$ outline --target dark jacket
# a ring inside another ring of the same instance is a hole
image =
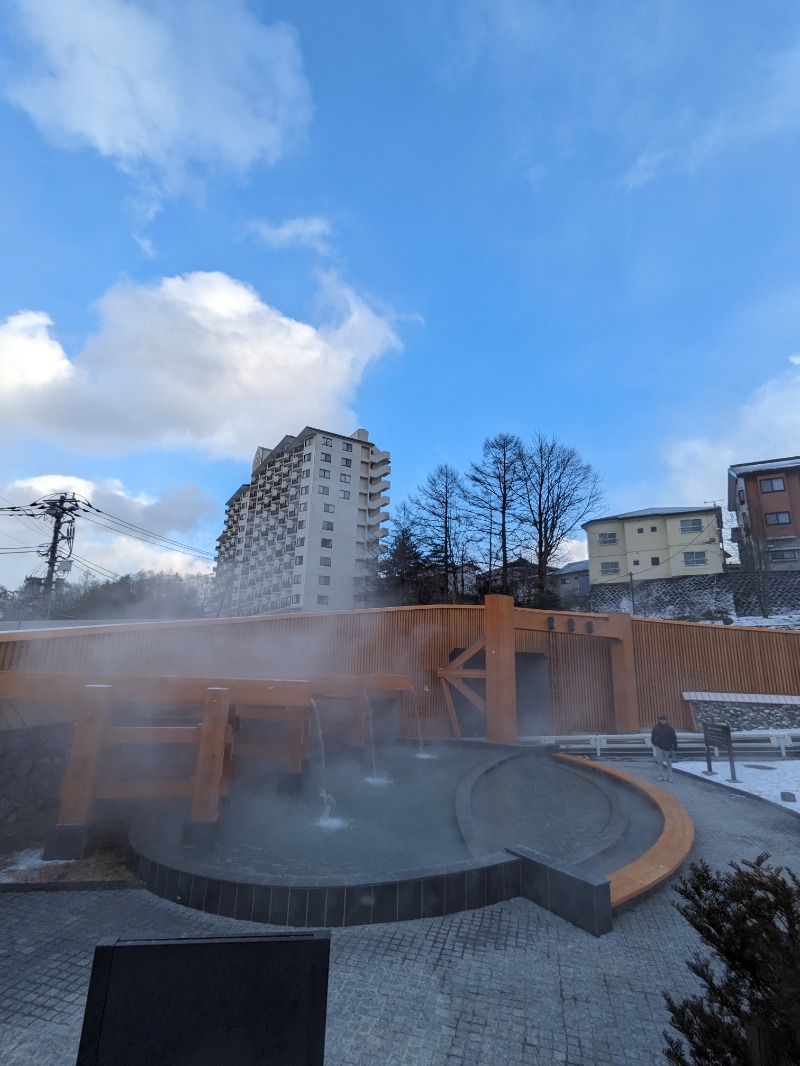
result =
[[[654,727],[651,733],[651,743],[656,747],[668,751],[677,751],[678,747],[677,738],[675,731],[669,724],[665,723],[659,722]]]

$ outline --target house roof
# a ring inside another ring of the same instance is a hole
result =
[[[585,571],[588,572],[589,568],[589,562],[588,559],[571,562],[557,569],[555,572],[560,575]]]
[[[793,467],[800,466],[800,456],[786,457],[786,458],[739,464],[732,464],[729,468],[729,472],[736,475],[789,468]]]
[[[665,507],[645,509],[610,515],[590,520],[581,525],[584,529],[589,525],[599,522],[603,522],[639,518],[681,514],[693,514],[716,511],[717,507],[713,505],[704,505],[691,507]]]

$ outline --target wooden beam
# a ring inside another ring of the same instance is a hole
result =
[[[191,822],[213,822],[218,818],[221,788],[225,767],[225,745],[231,694],[229,689],[208,688],[204,706],[192,800]]]
[[[631,616],[619,612],[610,616],[618,634],[618,638],[610,641],[615,728],[619,732],[637,732],[640,727],[636,675]]]
[[[487,718],[486,737],[489,741],[512,742],[517,740],[514,611],[514,599],[508,596],[490,595],[485,598],[484,618],[486,642],[486,714]]]
[[[79,715],[74,727],[70,755],[66,774],[62,786],[62,799],[58,822],[59,825],[87,825],[90,821],[91,810],[94,802],[99,772],[100,757],[108,722],[112,690],[109,686],[99,685],[84,686],[84,695],[80,705]]]

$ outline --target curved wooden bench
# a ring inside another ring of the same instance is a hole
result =
[[[659,809],[664,821],[662,832],[654,844],[639,858],[617,870],[609,876],[612,910],[629,903],[646,894],[673,875],[683,864],[690,852],[694,838],[694,827],[691,817],[682,804],[669,792],[612,766],[590,762],[575,756],[560,753],[555,755],[557,759],[602,773],[621,781],[649,797]]]

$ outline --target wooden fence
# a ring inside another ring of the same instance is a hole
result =
[[[401,731],[410,738],[420,730],[428,737],[450,736],[450,724],[439,674],[454,652],[485,641],[485,607],[429,606],[258,618],[129,624],[0,634],[0,670],[81,675],[129,675],[306,679],[318,675],[409,674],[414,690],[402,714]],[[643,619],[514,609],[513,640],[515,650],[546,656],[552,733],[597,732],[649,727],[660,713],[668,713],[677,728],[693,728],[691,712],[680,696],[683,691],[753,692],[786,695],[800,695],[800,633]],[[69,719],[69,709],[32,703],[0,702],[0,730]]]

